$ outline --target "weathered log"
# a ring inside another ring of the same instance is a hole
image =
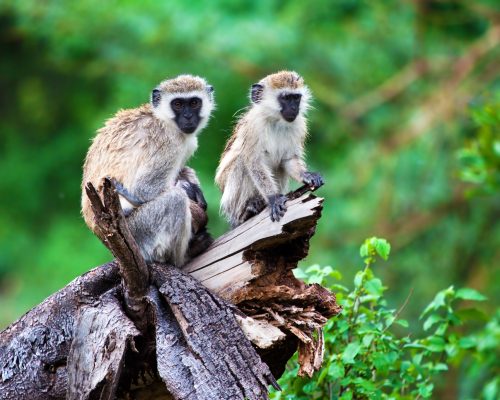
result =
[[[81,307],[99,301],[100,296],[108,291],[119,286],[120,278],[118,267],[116,261],[101,266],[79,277],[32,309],[15,322],[0,333],[0,392],[3,399],[64,399],[66,395],[68,377],[67,370],[67,359],[74,336],[74,325]]]
[[[304,187],[289,194],[288,209],[283,218],[277,223],[270,221],[268,209],[218,239],[201,255],[182,268],[227,300],[236,305],[247,315],[278,328],[290,338],[290,333],[299,340],[299,374],[311,376],[321,365],[323,357],[323,347],[322,328],[330,317],[337,315],[340,311],[333,294],[319,285],[306,285],[294,277],[292,271],[300,260],[308,254],[309,242],[321,213],[323,200],[308,193]],[[275,374],[281,375],[283,367],[271,368]]]
[[[234,306],[230,305],[208,290],[192,277],[183,273],[178,269],[152,265],[153,281],[167,303],[179,326],[186,344],[182,360],[177,363],[158,363],[158,367],[163,366],[159,372],[170,391],[172,387],[171,378],[172,372],[178,373],[180,366],[188,366],[190,374],[189,385],[184,383],[182,390],[202,391],[203,396],[195,396],[184,394],[178,398],[235,399],[267,399],[267,386],[271,384],[278,387],[268,367],[263,363],[248,340],[246,340],[234,316]],[[160,352],[157,344],[157,357],[169,352]],[[162,339],[157,334],[157,342]],[[180,381],[174,379],[174,384]],[[166,379],[164,374],[169,374]]]
[[[128,348],[135,348],[134,339],[141,334],[131,321],[126,317],[116,296],[111,293],[107,293],[95,304],[83,306],[80,311],[74,326],[74,335],[68,358],[72,362],[68,362],[68,388],[73,388],[67,391],[67,400],[80,400],[99,396],[102,399],[111,399],[115,398],[125,355]]]
[[[117,195],[109,179],[104,179],[102,199],[91,185],[87,185],[87,193],[92,204],[99,236],[117,258],[120,265],[125,304],[133,320],[141,329],[144,336],[151,336],[151,331],[156,333],[147,347],[156,349],[156,368],[168,391],[177,399],[194,399],[233,398],[260,399],[267,398],[267,386],[271,384],[279,388],[267,365],[263,363],[252,346],[246,339],[236,320],[231,306],[218,298],[193,278],[172,267],[149,265],[154,275],[146,298],[144,288],[148,283],[150,274],[122,214]],[[121,373],[120,368],[108,369],[106,383],[101,385],[100,369],[82,371],[86,378],[68,382],[68,397],[88,398],[93,391],[107,398],[112,398]],[[73,351],[79,342],[73,341],[70,355],[90,351],[100,356],[101,351],[87,348],[95,343],[83,342],[84,348]],[[68,357],[69,368],[81,360]],[[109,336],[106,328],[94,336]],[[137,284],[134,279],[139,279],[147,283]],[[167,301],[168,307],[162,304],[159,298]],[[144,313],[149,302],[149,313]],[[100,324],[93,327],[98,330]],[[87,385],[89,380],[94,385]]]
[[[123,264],[113,261],[83,275],[30,311],[0,334],[0,392],[6,399],[43,399],[64,398],[69,385],[75,380],[75,353],[81,358],[85,354],[69,348],[78,341],[84,325],[104,325],[97,317],[107,304],[123,304],[123,331],[118,335],[112,326],[107,326],[99,337],[104,347],[87,355],[97,361],[110,349],[109,360],[100,370],[108,372],[93,375],[96,379],[89,385],[88,375],[77,388],[86,398],[132,395],[136,398],[170,398],[166,386],[174,398],[266,398],[263,387],[274,380],[251,353],[247,340],[237,340],[230,335],[224,339],[223,330],[212,329],[211,334],[219,334],[213,354],[206,354],[200,328],[207,321],[215,321],[206,308],[188,310],[174,290],[177,280],[189,279],[178,270],[172,271],[165,266],[150,266],[152,275],[143,299],[139,303],[145,310],[141,317],[130,304]],[[321,200],[310,194],[289,201],[289,209],[281,223],[272,223],[265,211],[217,240],[209,250],[185,267],[198,279],[201,273],[211,275],[202,282],[207,285],[221,283],[211,289],[240,308],[246,315],[237,315],[238,321],[249,338],[260,346],[259,353],[276,377],[281,375],[286,362],[299,347],[302,374],[310,374],[319,367],[322,355],[321,328],[329,317],[339,312],[334,295],[317,285],[307,286],[295,279],[291,271],[307,253],[308,245],[321,210]],[[221,306],[224,302],[188,280],[201,297],[208,297],[220,312],[218,318],[234,332],[239,331],[234,319],[234,312],[240,313],[230,306]],[[213,379],[220,366],[237,375],[224,383]],[[210,396],[225,385],[231,389],[220,396]],[[99,212],[105,216],[112,202],[106,201]],[[219,366],[201,363],[198,358],[219,362]],[[129,256],[114,252],[126,264]],[[224,350],[220,360],[213,355]],[[240,390],[239,394],[229,396],[232,390]],[[131,246],[120,247],[126,253]],[[242,360],[250,360],[246,369]],[[127,326],[139,328],[140,334]],[[112,340],[119,336],[119,345]],[[163,280],[157,278],[162,270]],[[124,234],[113,237],[124,239]],[[190,333],[197,328],[198,335]],[[228,354],[239,356],[227,358]]]

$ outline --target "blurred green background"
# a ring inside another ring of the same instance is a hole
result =
[[[220,194],[212,181],[219,157],[238,112],[248,104],[248,87],[270,72],[290,68],[302,74],[316,97],[310,115],[310,138],[307,149],[310,169],[322,172],[327,183],[318,193],[326,198],[324,212],[305,264],[334,265],[348,277],[358,259],[358,249],[364,238],[373,235],[387,238],[393,245],[392,258],[381,272],[395,307],[401,304],[413,287],[414,293],[403,317],[414,320],[437,291],[451,284],[479,289],[489,297],[484,310],[491,313],[499,299],[500,199],[497,182],[500,152],[500,8],[495,0],[333,1],[222,0],[181,2],[80,0],[76,2],[3,0],[0,4],[0,329],[75,277],[112,257],[86,227],[79,213],[81,168],[89,142],[98,128],[120,108],[135,107],[148,100],[150,90],[162,79],[182,73],[200,74],[214,85],[218,107],[209,126],[200,137],[200,148],[190,163],[198,172],[209,204],[210,230],[216,237],[228,228],[218,213]],[[484,141],[494,145],[488,162],[478,159],[476,151]]]

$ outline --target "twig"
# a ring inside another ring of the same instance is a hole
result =
[[[399,309],[395,313],[393,322],[396,321],[401,313],[407,305],[413,293],[414,289],[412,288],[411,288],[409,293],[405,300]],[[382,333],[384,333],[392,324],[393,323],[389,324],[382,330]]]
[[[302,196],[308,192],[313,192],[317,190],[319,188],[308,186],[310,185],[304,185],[293,191],[288,193],[287,196],[288,200],[293,200],[298,198]]]
[[[102,200],[92,183],[88,182],[85,188],[94,212],[97,229],[97,233],[100,238],[113,254],[119,262],[119,268],[123,286],[126,305],[136,321],[143,321],[143,313],[145,308],[145,304],[143,300],[149,283],[149,273],[145,260],[140,254],[140,250],[131,233],[122,212],[117,193],[109,179],[103,179]]]

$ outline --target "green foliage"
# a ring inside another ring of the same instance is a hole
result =
[[[384,239],[373,237],[364,241],[359,252],[366,266],[355,274],[352,290],[338,284],[343,279],[338,271],[329,267],[322,268],[316,265],[296,274],[310,283],[319,283],[328,286],[337,293],[337,299],[343,308],[342,314],[328,322],[325,328],[325,361],[322,369],[312,380],[296,377],[298,366],[295,360],[280,381],[284,392],[273,392],[273,399],[302,400],[313,399],[408,399],[431,398],[435,391],[439,376],[444,374],[454,365],[462,364],[474,379],[483,383],[484,387],[469,391],[468,396],[481,396],[485,399],[494,399],[498,394],[499,353],[500,339],[499,321],[500,311],[483,327],[470,334],[464,334],[464,323],[469,323],[483,314],[478,309],[470,307],[471,302],[486,301],[486,297],[477,291],[469,288],[456,289],[452,286],[437,293],[421,314],[420,319],[423,325],[423,334],[417,337],[409,334],[409,324],[401,315],[410,297],[397,309],[389,307],[385,294],[387,288],[372,270],[378,257],[387,261],[391,245]],[[464,301],[470,303],[468,308],[457,307]]]
[[[497,193],[500,189],[500,95],[497,94],[496,98],[491,99],[481,106],[476,106],[472,113],[473,120],[478,127],[477,131],[473,137],[468,141],[467,146],[460,150],[458,155],[461,166],[460,176],[463,181],[472,183],[476,185],[476,194],[490,194]]]

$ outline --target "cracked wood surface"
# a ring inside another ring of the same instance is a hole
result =
[[[207,399],[218,390],[224,398],[267,399],[267,384],[274,380],[266,366],[258,363],[247,340],[231,333],[240,331],[237,320],[254,342],[259,343],[258,335],[264,332],[275,337],[271,341],[263,339],[259,354],[275,376],[280,376],[287,361],[298,348],[302,374],[310,375],[318,367],[322,358],[322,343],[321,328],[329,317],[339,312],[334,295],[317,285],[308,286],[295,279],[291,271],[308,252],[309,241],[321,212],[322,198],[295,192],[288,203],[289,209],[280,223],[272,223],[268,217],[267,210],[215,241],[208,251],[185,267],[192,275],[253,318],[251,323],[240,323],[247,318],[232,306],[222,306],[225,302],[206,291],[192,279],[182,287],[173,282],[167,285],[165,279],[182,274],[178,270],[163,276],[163,282],[151,278],[142,300],[145,305],[143,314],[131,313],[124,292],[123,266],[116,261],[101,266],[79,277],[26,314],[0,333],[0,392],[5,399],[64,399],[82,359],[101,360],[102,353],[73,348],[73,344],[87,341],[78,335],[93,325],[101,332],[92,342],[105,349],[109,362],[103,363],[103,369],[80,379],[81,398],[113,398],[115,390],[118,399],[133,395],[137,399]],[[181,301],[185,296],[177,296],[189,286],[208,297],[209,307],[193,307]],[[231,336],[216,329],[210,332],[216,339],[214,344],[207,338],[203,349],[205,328],[219,319],[230,328]],[[222,382],[212,378],[220,370],[208,361],[203,374],[199,364],[199,356],[214,363],[218,362],[229,372]],[[114,315],[123,322],[119,333],[115,324],[107,325],[105,315]],[[152,270],[169,271],[167,266],[151,265]],[[230,389],[223,391],[217,385],[226,385]],[[238,375],[244,376],[244,382],[238,381]],[[122,307],[123,313],[112,305]]]
[[[323,199],[306,194],[287,203],[288,210],[279,222],[272,222],[269,217],[269,209],[267,208],[261,213],[219,238],[202,254],[183,267],[184,271],[189,273],[209,288],[217,292],[224,298],[231,299],[234,292],[243,287],[251,280],[266,273],[267,268],[251,260],[248,253],[257,250],[270,249],[281,244],[286,243],[295,238],[309,235],[308,229],[314,227],[319,216]]]

